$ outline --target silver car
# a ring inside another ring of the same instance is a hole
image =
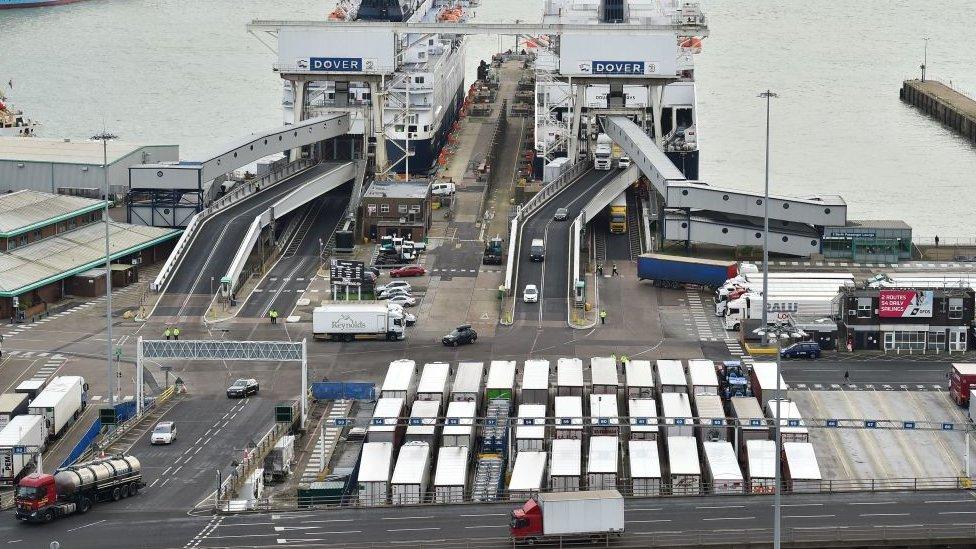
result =
[[[561,207],[563,208],[559,208],[555,211],[554,218],[555,221],[565,221],[567,218],[568,220],[569,212],[568,208]]]

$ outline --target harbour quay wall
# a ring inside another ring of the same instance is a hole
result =
[[[972,143],[976,146],[976,100],[936,80],[914,80],[904,80],[899,96],[902,101],[912,105],[921,110],[951,129]]]

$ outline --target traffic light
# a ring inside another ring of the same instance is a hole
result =
[[[101,425],[117,425],[117,420],[116,411],[114,407],[110,407],[108,408],[101,408],[99,411],[99,417]]]

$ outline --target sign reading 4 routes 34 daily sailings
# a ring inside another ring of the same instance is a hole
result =
[[[880,318],[909,318],[932,317],[933,309],[933,291],[897,290],[881,290],[879,294],[879,305],[878,312]]]

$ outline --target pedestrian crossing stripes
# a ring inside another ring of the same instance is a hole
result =
[[[795,390],[822,391],[928,391],[942,391],[946,388],[937,384],[891,384],[869,383],[791,383],[791,388]]]
[[[52,364],[52,361],[58,360],[59,361],[65,359],[65,356],[60,354],[52,354],[45,352],[11,350],[5,353],[9,356],[18,356],[24,358],[31,358],[35,357],[48,358],[48,365]]]
[[[770,261],[770,264],[782,266],[801,267],[855,267],[878,268],[929,269],[959,269],[976,270],[976,262],[929,262],[921,261],[898,263],[870,263],[835,261],[814,261],[810,262],[802,261]]]
[[[689,307],[691,309],[693,320],[700,341],[719,341],[719,337],[717,337],[713,331],[713,327],[705,310],[700,295],[697,291],[690,289],[686,289],[686,295]]]

